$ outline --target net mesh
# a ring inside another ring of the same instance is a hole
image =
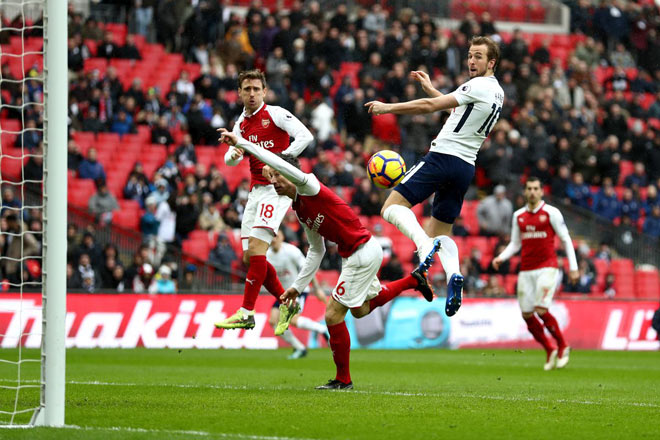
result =
[[[43,20],[45,0],[1,0],[0,5],[0,184],[2,192],[2,209],[0,217],[0,389],[0,425],[27,424],[40,404],[41,379],[40,375],[41,359],[39,349],[42,335],[41,300],[42,283],[41,279],[43,226],[43,121],[44,117]]]

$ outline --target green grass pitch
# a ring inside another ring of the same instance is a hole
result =
[[[319,391],[312,389],[335,375],[329,350],[312,350],[307,358],[294,361],[285,359],[290,350],[262,351],[236,350],[68,350],[67,355],[66,428],[0,429],[1,439],[239,439],[264,440],[325,439],[467,439],[518,438],[549,439],[582,438],[592,439],[655,438],[660,430],[660,352],[624,352],[574,351],[567,369],[544,372],[542,351],[490,350],[353,351],[351,358],[355,390],[336,392]],[[0,385],[11,385],[16,376],[15,366],[0,365]],[[13,409],[15,391],[0,388],[0,410]],[[22,389],[18,407],[36,401],[36,390]],[[21,377],[37,379],[38,365],[24,364]],[[0,358],[16,357],[17,350],[0,350]],[[23,351],[23,356],[38,357],[38,351]]]

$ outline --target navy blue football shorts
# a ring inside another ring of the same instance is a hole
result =
[[[460,213],[465,195],[475,174],[475,167],[467,162],[455,156],[433,152],[428,152],[416,165],[409,169],[401,183],[394,188],[413,206],[424,201],[429,198],[431,194],[435,193],[432,209],[433,218],[452,225]]]

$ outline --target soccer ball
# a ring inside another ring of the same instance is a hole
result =
[[[402,157],[396,152],[389,150],[385,150],[375,153],[369,160],[367,166],[368,175],[373,184],[381,188],[392,188],[398,184],[404,177],[406,170],[406,166]]]

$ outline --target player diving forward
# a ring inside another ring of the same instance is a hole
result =
[[[278,194],[290,197],[293,201],[292,206],[305,230],[310,244],[304,265],[292,286],[282,293],[281,300],[286,303],[294,302],[297,297],[310,282],[319,267],[325,251],[324,238],[337,243],[339,253],[342,257],[342,271],[326,307],[325,319],[330,335],[330,344],[336,369],[336,377],[316,389],[353,389],[349,366],[350,350],[350,336],[344,320],[349,308],[354,318],[360,318],[370,313],[373,309],[390,301],[406,289],[417,289],[429,302],[433,297],[433,292],[427,280],[425,271],[417,278],[410,275],[382,286],[377,277],[383,258],[382,248],[377,241],[363,225],[350,207],[312,174],[304,173],[292,164],[296,159],[285,155],[280,157],[220,128],[222,141],[253,154],[268,166],[264,167],[264,174],[268,176]]]
[[[277,276],[283,286],[292,286],[296,277],[304,265],[305,257],[298,247],[284,241],[284,234],[279,230],[266,254],[267,259],[273,266],[277,272]],[[288,328],[283,331],[282,327],[286,324],[280,324],[279,330],[277,327],[282,313],[288,313],[282,309],[287,305],[283,305],[277,299],[273,305],[269,319],[269,323],[280,337],[294,348],[294,352],[287,358],[296,359],[306,356],[307,350],[305,346]],[[326,326],[306,317],[301,315],[307,294],[308,287],[302,293],[298,300],[300,312],[292,317],[290,324],[301,329],[309,330],[315,333],[319,333],[329,340]],[[312,278],[313,294],[325,305],[328,298],[318,284],[316,278]]]
[[[249,155],[251,178],[250,191],[241,224],[241,237],[243,252],[243,262],[249,266],[247,273],[242,306],[235,314],[216,325],[220,328],[245,328],[249,329],[254,327],[254,309],[257,298],[262,286],[272,293],[279,290],[281,286],[275,271],[266,258],[268,248],[283,218],[290,206],[292,200],[277,195],[272,186],[262,175],[263,164],[252,155]],[[264,74],[258,70],[248,70],[240,73],[238,77],[238,92],[245,108],[234,125],[233,132],[249,140],[263,149],[269,149],[275,152],[283,152],[297,157],[313,139],[311,132],[294,116],[289,111],[277,106],[266,105],[264,101],[267,86]],[[243,152],[230,147],[225,156],[225,163],[230,166],[236,166],[243,158]],[[289,144],[290,138],[295,139]]]
[[[500,255],[493,259],[492,264],[495,269],[499,269],[500,264],[514,255],[522,248],[517,293],[522,315],[531,334],[546,349],[546,362],[544,366],[545,371],[565,367],[569,360],[570,348],[565,341],[556,319],[549,311],[559,280],[557,257],[555,253],[555,235],[560,238],[564,246],[569,263],[569,277],[575,282],[579,276],[576,257],[572,242],[561,212],[556,208],[545,203],[542,199],[543,191],[538,177],[529,177],[526,182],[524,192],[528,204],[514,213],[512,222],[511,241]],[[556,349],[544,334],[544,327],[534,314],[539,316],[557,343]]]
[[[461,305],[463,280],[460,270],[457,244],[450,238],[453,222],[460,213],[464,197],[475,173],[474,165],[479,149],[500,116],[505,94],[493,74],[499,58],[499,46],[488,37],[474,37],[470,43],[467,62],[471,79],[453,92],[445,95],[434,88],[427,74],[419,71],[412,72],[411,76],[422,84],[424,91],[431,97],[402,103],[388,104],[376,101],[366,103],[370,113],[377,115],[388,113],[401,114],[420,114],[452,109],[451,114],[433,142],[427,155],[408,171],[401,183],[392,191],[382,207],[381,214],[385,220],[393,224],[416,244],[420,261],[419,271],[427,271],[437,251],[448,280],[448,290],[445,311],[448,316],[454,315]],[[425,200],[435,192],[431,219],[425,231],[420,225],[411,207]]]

